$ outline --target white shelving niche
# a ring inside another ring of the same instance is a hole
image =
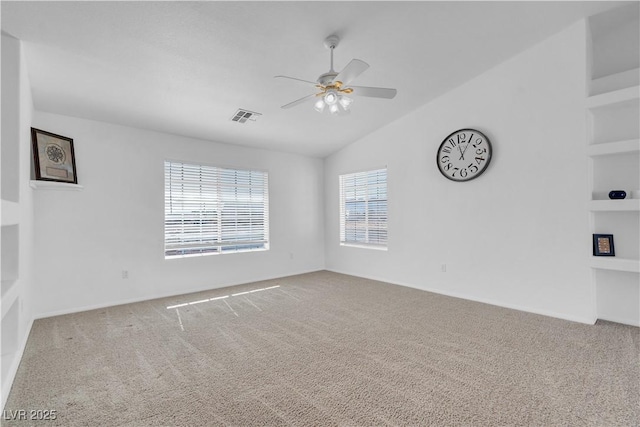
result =
[[[1,264],[0,271],[1,340],[0,346],[1,352],[1,361],[0,374],[3,379],[9,377],[12,370],[15,366],[19,347],[20,294],[19,271],[20,262],[19,257],[20,232],[19,209],[19,202],[1,199],[1,220],[0,243]]]
[[[611,10],[589,18],[590,39],[589,94],[586,102],[588,146],[587,150],[591,194],[589,205],[591,234],[612,234],[614,238],[615,257],[590,256],[589,264],[592,268],[596,299],[595,304],[596,315],[599,319],[640,326],[640,68],[640,55],[638,47],[640,37],[639,12],[638,3]],[[611,190],[624,190],[627,194],[626,199],[612,200],[607,196]],[[621,45],[632,47],[628,50],[618,49]]]
[[[21,291],[20,274],[20,202],[2,198],[0,206],[1,227],[0,232],[0,284],[1,330],[0,335],[1,339],[0,346],[1,351],[0,358],[0,378],[2,378],[2,394],[4,399],[10,385],[6,379],[12,379],[19,362],[18,358],[21,351],[20,326],[22,302],[20,298]],[[3,169],[3,181],[8,176]]]
[[[2,89],[0,178],[0,305],[1,309],[0,336],[0,401],[4,407],[23,353],[32,323],[30,302],[28,298],[31,280],[29,268],[32,268],[32,239],[34,226],[32,216],[33,199],[30,190],[25,187],[25,180],[29,175],[30,169],[29,136],[28,132],[31,121],[31,96],[25,79],[26,71],[21,67],[22,61],[21,45],[18,40],[3,32],[1,36]]]

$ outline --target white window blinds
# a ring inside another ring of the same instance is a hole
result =
[[[165,257],[209,254],[268,249],[269,242],[268,193],[268,176],[267,172],[230,169],[201,165],[195,165],[165,160]]]
[[[340,244],[371,245],[385,248],[387,244],[387,169],[381,169],[344,175],[339,176],[340,194]]]

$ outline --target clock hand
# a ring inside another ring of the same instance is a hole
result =
[[[459,160],[464,160],[464,152],[461,150],[460,149],[461,157],[460,156]],[[465,150],[466,152],[466,148],[465,146]]]
[[[468,148],[471,143],[473,135],[472,133],[471,135],[468,141],[469,141],[466,146],[463,152],[461,153],[462,155],[460,159],[461,160],[465,159],[464,158],[464,155],[466,152]]]

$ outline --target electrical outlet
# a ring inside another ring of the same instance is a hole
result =
[[[128,270],[122,270],[122,279],[128,279],[129,275],[129,274]]]
[[[442,264],[441,266],[441,270],[442,272],[446,272],[447,270],[447,266],[446,264]]]

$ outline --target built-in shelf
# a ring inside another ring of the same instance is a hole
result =
[[[586,65],[589,94],[585,101],[587,146],[586,146],[588,178],[591,198],[587,203],[589,215],[589,234],[605,233],[615,235],[617,256],[589,256],[588,263],[592,270],[594,311],[597,318],[631,325],[640,326],[640,306],[638,302],[640,263],[640,188],[638,179],[640,175],[640,52],[637,48],[637,36],[640,26],[638,1],[591,16],[587,19],[588,33],[588,61]],[[608,196],[611,190],[621,190],[626,192],[626,199],[612,201]]]
[[[590,261],[590,265],[592,268],[610,270],[629,272],[640,273],[640,261],[633,259],[628,259],[612,257],[597,257],[593,256]]]
[[[621,200],[593,200],[589,202],[589,211],[640,211],[640,199],[623,199]]]
[[[1,295],[1,314],[3,320],[6,315],[10,310],[17,300],[19,295],[19,287],[14,282],[14,285],[9,287],[7,291]],[[2,283],[3,287],[5,284],[5,280]]]
[[[0,244],[1,255],[0,260],[0,279],[2,282],[2,294],[4,294],[6,289],[6,285],[12,283],[8,282],[19,279],[19,268],[20,264],[19,259],[20,251],[19,249],[20,227],[17,223],[12,225],[2,226]]]
[[[19,349],[19,325],[20,319],[19,300],[16,295],[11,304],[5,304],[3,297],[2,311],[1,334],[1,370],[0,374],[3,380],[8,377],[13,377],[18,364],[20,355],[17,354]],[[3,383],[3,394],[9,391]]]
[[[640,86],[634,86],[604,93],[587,98],[587,107],[592,109],[630,102],[635,100],[637,101],[640,97]]]
[[[1,204],[1,214],[0,212],[1,220],[1,225],[4,226],[10,225],[14,225],[19,223],[19,204],[15,202],[9,201],[2,199]]]
[[[9,293],[9,292],[16,283],[18,279],[5,279],[0,282],[1,283],[0,294],[3,302],[4,304],[4,296]]]
[[[635,68],[595,79],[591,81],[591,94],[592,96],[621,89],[640,85],[640,69]]]
[[[75,184],[50,181],[31,180],[30,183],[31,187],[37,190],[52,190],[75,191],[81,191],[84,187],[81,185]]]
[[[606,201],[617,202],[622,201],[619,199],[613,200],[609,199],[609,194],[611,190],[597,191],[593,190],[592,193],[592,201]],[[621,200],[636,200],[640,199],[640,190],[636,190],[627,188],[616,188],[616,190],[622,190],[627,193],[626,198]]]
[[[640,139],[629,139],[631,140],[616,141],[612,142],[588,145],[587,154],[592,157],[608,155],[631,153],[640,151]]]

